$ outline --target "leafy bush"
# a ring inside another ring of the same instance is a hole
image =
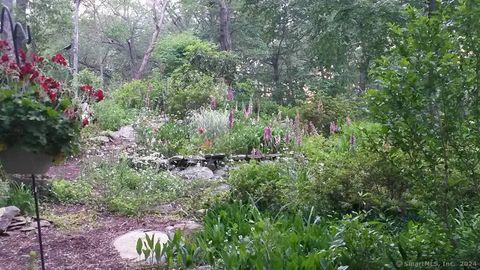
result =
[[[393,26],[391,30],[391,43],[388,53],[377,62],[372,74],[378,82],[379,89],[370,91],[370,109],[375,120],[382,124],[384,137],[394,152],[405,152],[404,171],[412,181],[414,192],[434,209],[443,215],[443,219],[446,224],[450,214],[457,205],[477,203],[480,186],[479,164],[480,156],[480,131],[478,127],[480,97],[477,92],[480,75],[477,71],[480,65],[478,33],[475,26],[480,19],[478,5],[473,1],[459,1],[458,4],[441,4],[433,16],[425,16],[412,8],[408,10],[409,22],[405,27]]]
[[[281,163],[257,163],[252,161],[251,163],[243,165],[238,169],[231,172],[228,181],[232,186],[232,197],[246,203],[254,201],[258,208],[263,210],[268,209],[279,209],[283,206],[291,202],[289,196],[291,196],[291,186],[295,184],[295,179],[292,179],[287,166]]]
[[[411,222],[397,232],[392,232],[391,223],[367,220],[365,212],[344,216],[338,219],[330,217],[315,217],[312,210],[305,215],[301,213],[278,214],[274,217],[261,212],[253,206],[233,201],[225,204],[216,204],[205,216],[203,230],[190,237],[182,237],[179,232],[164,246],[156,250],[154,240],[150,245],[139,240],[137,247],[138,254],[147,249],[152,256],[165,255],[167,268],[184,268],[206,264],[219,269],[376,269],[406,269],[407,263],[424,262],[451,262],[459,266],[463,260],[468,261],[474,259],[478,253],[470,257],[462,251],[466,250],[473,252],[478,249],[478,242],[474,243],[478,235],[471,241],[467,238],[470,234],[462,235],[456,249],[446,235],[445,230],[433,219],[429,219],[422,223]],[[472,219],[466,216],[460,217],[459,226],[454,229],[459,233],[471,230],[478,220],[478,214]],[[478,233],[478,228],[474,229]]]
[[[370,149],[379,149],[378,144],[383,143],[381,137],[377,137],[379,126],[366,123],[354,123],[350,128],[346,125],[342,128],[342,132],[326,139],[321,136],[314,136],[307,138],[302,146],[302,149],[309,161],[308,168],[310,180],[302,190],[302,199],[306,205],[312,205],[327,212],[332,211],[339,211],[343,213],[354,211],[375,209],[379,213],[385,211],[395,216],[408,210],[406,203],[409,183],[402,173],[403,155],[399,152],[393,153],[387,152],[377,152]],[[390,163],[386,157],[391,154],[396,156],[396,163]]]
[[[177,197],[182,190],[182,181],[168,173],[160,173],[154,170],[136,170],[130,167],[126,161],[122,161],[114,164],[110,163],[101,163],[95,166],[86,175],[87,179],[100,193],[96,198],[96,203],[114,213],[125,215],[140,215],[149,212],[155,211],[153,207],[169,202]]]
[[[26,186],[22,183],[18,184],[19,183],[11,183],[0,181],[0,207],[9,206],[15,206],[19,208],[23,214],[32,214],[34,211],[34,200],[31,189]]]
[[[112,93],[112,99],[122,107],[127,110],[130,109],[136,109],[149,108],[154,109],[158,103],[161,97],[161,81],[149,80],[134,80],[124,84],[117,89]]]
[[[121,127],[128,124],[132,123],[135,113],[133,110],[129,110],[124,108],[113,99],[108,99],[100,103],[95,104],[95,110],[97,122],[100,127],[105,130],[116,130]]]
[[[92,193],[92,186],[87,183],[81,182],[75,182],[64,180],[56,180],[51,183],[50,191],[54,198],[58,201],[64,203],[84,203],[88,201],[91,197]]]
[[[177,71],[173,73],[169,81],[168,91],[166,97],[166,111],[171,117],[179,119],[185,119],[188,115],[189,111],[193,110],[197,110],[208,105],[211,96],[215,96],[219,101],[223,91],[226,88],[224,84],[218,83],[214,77],[199,72],[195,70],[189,70],[186,68]]]
[[[329,135],[329,124],[332,122],[338,122],[338,124],[345,123],[346,116],[349,116],[353,118],[359,109],[357,108],[360,102],[352,99],[341,96],[334,97],[323,94],[319,94],[313,99],[297,106],[289,107],[281,107],[279,110],[285,115],[292,119],[293,119],[298,111],[301,121],[306,124],[311,123],[316,127],[319,132],[326,136]]]
[[[165,156],[172,156],[180,153],[184,153],[188,152],[188,146],[190,145],[189,136],[189,127],[181,122],[171,122],[152,126],[146,121],[139,124],[137,128],[140,143],[141,143],[158,152]]]

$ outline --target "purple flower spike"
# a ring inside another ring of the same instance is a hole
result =
[[[264,143],[267,144],[272,140],[272,131],[270,126],[268,126],[264,128],[264,132],[263,137]]]
[[[228,125],[231,130],[234,126],[234,112],[232,111],[230,111],[229,116],[229,120]]]
[[[217,102],[215,97],[213,96],[210,97],[211,101],[210,99],[210,105],[212,111],[213,109],[213,111],[217,109]]]

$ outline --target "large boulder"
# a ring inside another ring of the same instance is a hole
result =
[[[187,167],[185,170],[178,172],[178,175],[188,180],[203,179],[209,180],[210,179],[214,178],[214,174],[212,170],[206,167],[194,166],[190,167]]]
[[[111,134],[114,139],[119,139],[130,142],[135,142],[136,136],[136,132],[134,128],[130,125],[122,127],[120,129],[112,134]]]
[[[20,213],[20,209],[14,206],[6,206],[8,207],[4,207],[0,208],[0,233],[4,233],[10,225],[14,217],[18,215]]]
[[[146,233],[150,238],[154,235],[154,240],[155,242],[159,241],[162,245],[168,242],[169,238],[167,234],[163,232],[159,231],[152,231],[134,230],[136,231],[131,231],[118,237],[114,240],[113,245],[119,253],[120,257],[126,260],[130,260],[139,261],[146,259],[144,256],[139,256],[136,250],[136,246],[138,239],[146,239]]]

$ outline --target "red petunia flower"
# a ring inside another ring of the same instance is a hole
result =
[[[82,85],[84,86],[80,86],[80,90],[85,92],[89,92],[93,90],[93,87],[89,85]]]
[[[41,77],[41,82],[40,84],[43,89],[47,92],[53,89],[59,89],[60,87],[60,83],[54,79],[49,77]]]
[[[33,53],[32,54],[32,59],[34,63],[42,63],[44,61],[44,57],[38,56],[37,54]]]
[[[57,92],[52,90],[48,90],[50,91],[47,91],[47,93],[49,97],[51,102],[54,103],[56,102],[57,98]]]
[[[36,70],[34,69],[33,65],[29,63],[26,63],[20,67],[20,80],[24,80],[22,79],[26,77],[25,76],[29,74],[33,74]]]
[[[0,50],[7,49],[9,49],[9,45],[7,41],[5,40],[0,40]]]
[[[2,63],[9,62],[10,59],[8,54],[3,54],[1,58],[1,61]]]
[[[21,61],[24,62],[26,61],[26,52],[21,48],[19,48],[18,51]]]
[[[9,65],[9,69],[12,70],[18,71],[18,65],[17,67],[16,63],[11,62]]]
[[[32,74],[29,80],[32,81],[33,81],[38,78],[40,74],[38,70],[35,70]]]
[[[68,64],[66,60],[65,59],[62,54],[58,53],[52,58],[52,62],[65,66],[69,65]]]
[[[100,89],[99,89],[93,93],[93,95],[95,98],[97,102],[99,102],[103,100],[104,98],[104,94],[102,90]]]
[[[84,127],[88,125],[89,123],[89,119],[85,117],[84,119],[83,117],[82,123],[82,127]]]

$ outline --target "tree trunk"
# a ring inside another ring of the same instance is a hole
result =
[[[226,4],[225,0],[219,0],[220,10],[220,46],[221,50],[226,51],[227,51],[231,50],[232,46],[232,44],[230,32],[230,17],[228,5]]]
[[[163,24],[166,8],[170,0],[155,0],[153,8],[154,17],[155,29],[148,47],[144,54],[142,62],[138,70],[133,77],[136,79],[140,79],[142,76],[150,59],[156,43],[161,32]]]
[[[428,5],[428,16],[431,16],[436,9],[436,0],[429,0]]]
[[[364,59],[360,65],[359,70],[359,89],[360,93],[364,93],[365,92],[367,87],[368,77],[369,60],[368,59]]]
[[[27,22],[27,15],[28,0],[16,0],[16,1],[17,21],[21,21],[25,26]]]
[[[72,67],[72,72],[75,80],[75,78],[78,73],[79,51],[79,25],[80,1],[82,0],[74,0],[74,8],[73,21],[74,29],[73,33],[72,52],[72,56],[73,60]]]
[[[283,94],[280,89],[280,58],[279,54],[275,54],[272,58],[273,78],[274,87],[272,95],[274,99],[278,102],[283,102]]]

